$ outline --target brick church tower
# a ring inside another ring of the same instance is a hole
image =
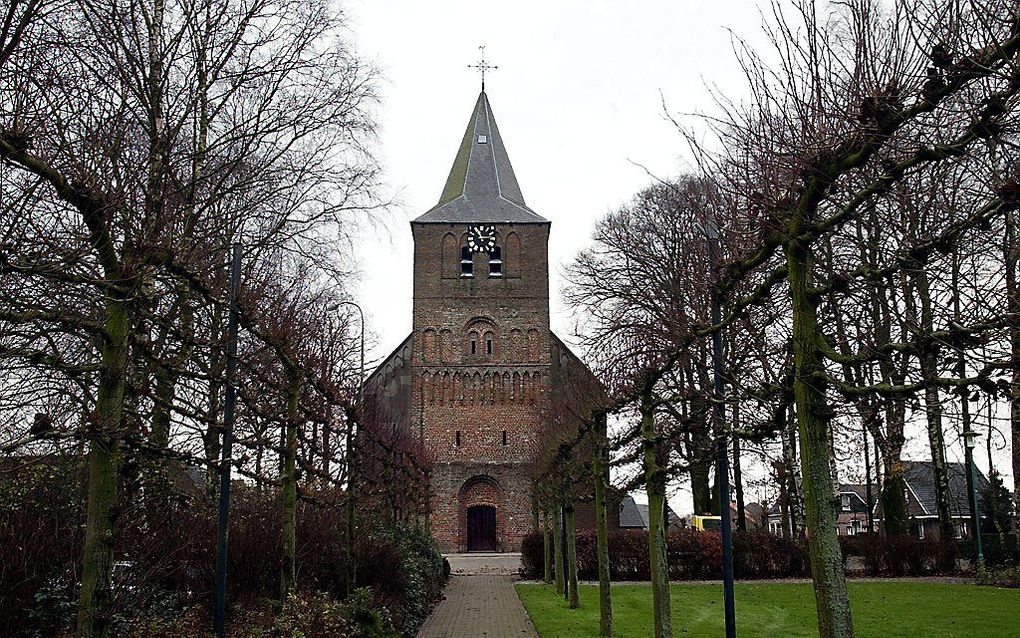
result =
[[[380,407],[374,417],[406,429],[421,439],[433,462],[431,481],[431,531],[444,551],[518,551],[522,537],[534,527],[529,480],[544,428],[548,426],[551,400],[563,366],[584,367],[550,331],[548,257],[550,222],[531,210],[524,201],[484,89],[478,98],[438,204],[410,223],[414,240],[413,333],[371,375],[366,390]]]

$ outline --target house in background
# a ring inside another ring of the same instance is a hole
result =
[[[919,538],[938,538],[939,532],[934,475],[931,461],[902,461],[908,515],[911,521],[911,532]],[[838,535],[854,535],[868,531],[867,516],[868,509],[865,484],[840,484],[839,489],[839,511],[837,529]],[[966,467],[965,463],[949,462],[947,466],[950,507],[956,538],[968,538],[972,535]],[[782,521],[780,504],[777,500],[768,511],[768,530],[777,535],[782,534]],[[872,484],[872,495],[876,528],[881,528],[883,517],[879,488],[877,484]],[[984,495],[990,484],[981,471],[976,470],[976,487],[978,502],[978,511],[982,511]]]
[[[911,530],[919,538],[939,538],[939,530],[933,468],[931,461],[902,461],[903,473],[906,486],[907,511],[911,521]],[[972,534],[970,509],[966,467],[965,463],[949,462],[947,466],[950,511],[956,538],[969,538]],[[984,496],[988,489],[990,483],[980,470],[976,470],[975,487],[977,493],[978,511],[982,511]],[[876,505],[876,520],[882,520],[881,502]]]
[[[638,504],[632,496],[627,495],[621,499],[619,507],[619,529],[648,529],[648,504]],[[679,528],[683,526],[682,520],[667,503],[666,508],[667,520],[667,528]]]
[[[756,502],[750,502],[745,504],[745,514],[746,530],[751,531],[767,528],[767,512],[766,508],[763,504]],[[734,516],[733,521],[735,527],[737,524],[736,512],[734,509]]]
[[[866,497],[866,486],[858,484],[840,484],[838,493],[839,507],[837,526],[837,534],[842,535],[854,535],[868,531],[868,507]],[[768,511],[768,530],[775,535],[782,535],[782,516],[780,502],[776,501]],[[873,486],[873,499],[877,500],[877,488]]]

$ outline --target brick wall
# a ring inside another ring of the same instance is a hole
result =
[[[490,277],[488,255],[472,254],[472,278],[461,277],[461,252],[468,225],[412,223],[415,247],[413,332],[368,380],[366,405],[375,406],[366,417],[404,428],[424,442],[434,467],[431,476],[431,530],[444,552],[467,550],[467,508],[480,503],[496,507],[497,548],[501,551],[518,551],[522,537],[533,528],[531,480],[543,430],[554,425],[565,428],[574,426],[571,415],[588,410],[597,382],[587,369],[549,329],[548,224],[497,224],[497,242],[502,250],[502,277]],[[587,512],[582,511],[579,518],[586,523]]]
[[[489,277],[488,256],[475,253],[472,258],[473,278],[461,277],[460,252],[468,226],[460,224],[411,224],[415,242],[414,305],[412,363],[411,419],[430,451],[434,463],[432,532],[445,552],[466,550],[466,509],[480,501],[496,505],[497,547],[503,551],[517,551],[521,539],[532,527],[530,480],[540,434],[546,424],[550,397],[550,353],[547,224],[496,224],[503,262],[502,277]]]

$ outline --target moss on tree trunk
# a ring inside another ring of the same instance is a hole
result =
[[[641,427],[643,462],[648,501],[649,551],[652,592],[653,596],[654,638],[672,637],[671,612],[664,518],[664,513],[666,478],[666,468],[662,458],[662,446],[655,426],[654,407],[651,388],[647,387],[641,391],[640,401]]]
[[[101,359],[102,363],[96,409],[96,419],[91,432],[88,459],[88,490],[87,513],[77,627],[77,635],[81,638],[100,638],[110,635],[113,612],[112,571],[118,508],[118,489],[120,450],[120,434],[122,426],[131,321],[128,302],[122,299],[110,299],[106,305],[106,320]]]
[[[550,515],[548,510],[543,510],[542,514],[543,530],[543,581],[548,584],[552,583],[553,579],[552,550],[552,542],[550,524]]]
[[[566,537],[567,543],[567,565],[568,577],[567,581],[569,608],[574,609],[579,608],[576,542],[574,519],[574,509],[572,504],[568,503],[565,508]]]
[[[554,513],[554,536],[553,540],[554,550],[554,565],[555,585],[557,593],[561,595],[565,594],[565,576],[563,568],[563,555],[564,549],[562,541],[562,536],[563,532],[561,510],[559,506]]]
[[[803,492],[810,561],[815,594],[820,638],[847,638],[855,635],[837,532],[837,501],[829,462],[830,450],[829,430],[832,413],[826,398],[827,380],[819,346],[822,335],[819,330],[817,314],[818,298],[811,290],[813,257],[810,247],[794,238],[786,247],[789,281],[793,306],[793,340],[795,367],[793,388],[799,429]],[[796,237],[798,229],[795,223],[789,235]]]
[[[613,636],[612,621],[612,601],[609,562],[607,510],[606,506],[606,487],[608,483],[607,444],[606,420],[603,416],[597,430],[598,442],[593,464],[593,475],[595,479],[595,489],[594,502],[597,532],[597,562],[599,585],[600,625],[600,637],[607,638]]]
[[[285,601],[289,595],[296,590],[296,516],[297,494],[296,464],[298,433],[298,413],[301,385],[299,379],[293,379],[288,389],[287,412],[283,453],[281,461],[282,535],[282,548],[280,578],[280,601]]]

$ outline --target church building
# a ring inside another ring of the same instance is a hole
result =
[[[526,205],[484,89],[478,97],[438,203],[410,223],[414,241],[413,282],[413,331],[367,380],[366,393],[375,407],[370,417],[390,427],[403,428],[421,441],[432,462],[430,485],[431,531],[443,551],[519,551],[521,540],[535,525],[530,487],[533,469],[546,428],[553,427],[553,407],[572,375],[590,375],[586,368],[550,330],[548,245],[551,223]]]

